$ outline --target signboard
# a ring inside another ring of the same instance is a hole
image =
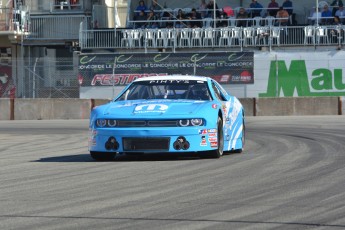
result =
[[[255,80],[255,84],[237,85],[223,85],[228,92],[240,98],[277,97],[306,97],[329,96],[345,96],[345,51],[317,51],[313,50],[309,52],[307,51],[302,52],[297,50],[292,50],[288,52],[254,52],[254,58],[255,66],[254,70]]]
[[[254,52],[235,52],[205,53],[162,53],[132,54],[83,54],[79,56],[79,70],[78,81],[81,87],[100,86],[124,86],[136,79],[142,77],[161,75],[169,75],[178,74],[189,75],[208,76],[216,80],[222,84],[254,84]]]
[[[291,52],[287,53],[271,53],[269,58],[266,54],[256,56],[255,63],[259,67],[255,69],[256,82],[255,89],[249,86],[247,90],[255,90],[256,94],[249,95],[255,97],[306,97],[329,96],[345,96],[345,80],[344,76],[345,62],[345,52],[341,51],[336,52],[328,51],[322,52],[303,52],[295,53]]]
[[[343,80],[343,69],[339,67],[332,68],[328,67],[321,67],[321,63],[312,69],[311,69],[308,74],[306,60],[291,60],[289,65],[283,60],[271,61],[269,76],[268,74],[267,90],[263,93],[259,93],[259,97],[273,97],[282,95],[286,97],[299,96],[307,97],[310,96],[345,96],[345,84]]]

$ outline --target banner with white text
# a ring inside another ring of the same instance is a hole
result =
[[[124,86],[136,79],[142,77],[162,75],[172,75],[177,74],[190,75],[207,76],[212,78],[223,84],[254,84],[254,52],[232,52],[210,53],[199,53],[158,53],[136,54],[83,54],[79,56],[79,70],[78,79],[80,87],[105,86]]]

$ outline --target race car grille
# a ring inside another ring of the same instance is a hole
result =
[[[160,151],[165,151],[169,150],[170,138],[123,138],[123,147],[124,151],[147,151],[151,150]]]
[[[176,127],[177,125],[177,121],[175,120],[168,120],[162,121],[156,120],[158,121],[148,121],[148,126],[155,127]]]
[[[178,125],[178,124],[177,120],[118,120],[118,127],[177,127]]]
[[[146,121],[140,120],[118,120],[117,123],[118,121],[118,126],[121,127],[145,127],[146,125]]]

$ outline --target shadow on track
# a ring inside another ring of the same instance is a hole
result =
[[[141,161],[171,161],[192,160],[202,160],[195,154],[181,155],[162,154],[146,154],[144,155],[120,156],[115,156],[117,157],[113,160],[108,162],[120,162]],[[89,154],[79,154],[75,155],[70,155],[53,157],[41,158],[33,162],[42,162],[46,163],[53,162],[59,162],[63,163],[70,162],[93,162],[97,163],[102,162],[106,162],[108,161],[97,161],[93,160]]]

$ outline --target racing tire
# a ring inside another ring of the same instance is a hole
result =
[[[223,155],[224,143],[223,125],[222,119],[219,117],[218,116],[217,125],[217,134],[218,148],[215,150],[213,150],[205,152],[199,154],[200,158],[219,158]]]
[[[116,155],[116,153],[110,152],[96,152],[90,151],[90,154],[93,159],[97,161],[109,161],[114,160],[114,159]]]

